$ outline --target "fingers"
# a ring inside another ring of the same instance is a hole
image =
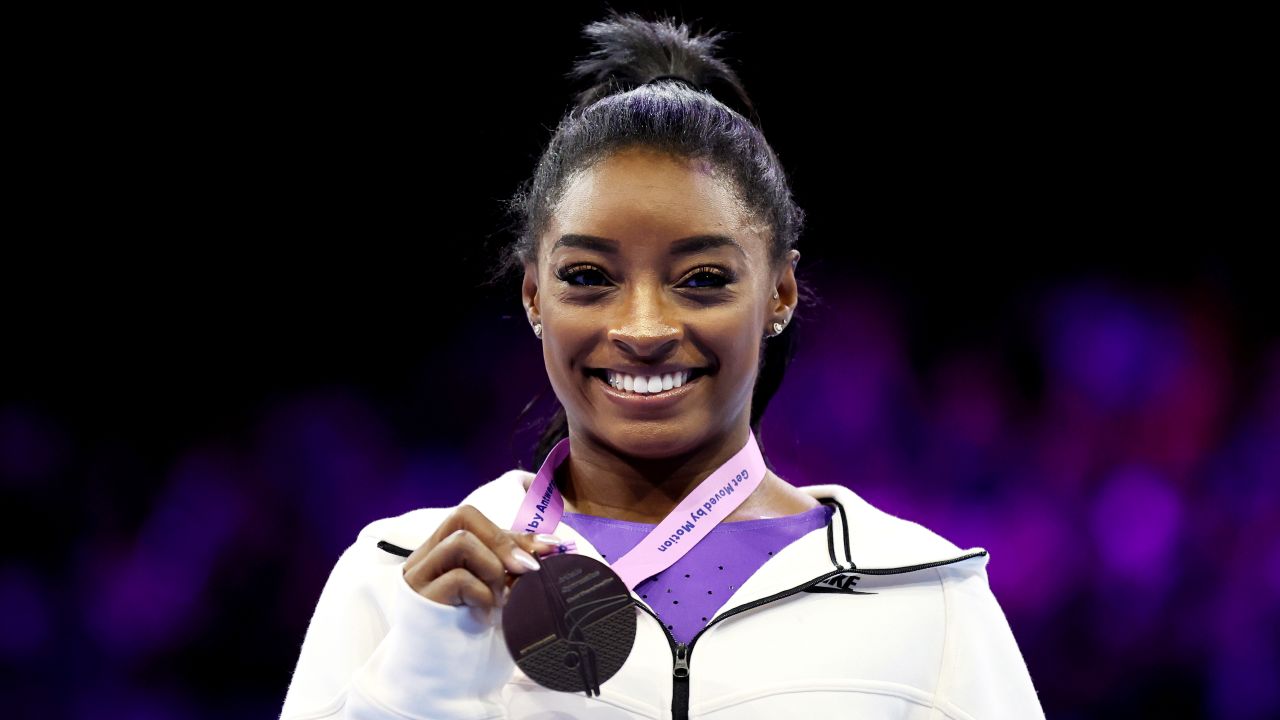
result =
[[[554,537],[543,535],[552,542],[539,542],[534,534],[517,534],[500,528],[471,505],[463,505],[444,521],[418,551],[425,553],[431,553],[434,548],[461,530],[471,533],[500,559],[507,572],[517,575],[537,569],[536,556],[547,554],[549,548],[555,548]],[[407,565],[415,562],[416,552],[408,558]],[[524,553],[513,552],[519,547]]]
[[[448,517],[427,540],[409,556],[403,568],[405,580],[418,594],[441,603],[456,605],[463,604],[485,608],[505,605],[506,589],[516,576],[541,568],[537,557],[573,550],[572,543],[565,545],[556,537],[544,534],[510,532],[498,527],[472,506],[464,505]]]
[[[485,538],[499,534],[503,531],[491,522],[488,518],[471,505],[462,505],[445,519],[431,536],[424,542],[423,547],[428,550],[459,529],[466,529],[481,537]]]
[[[426,596],[437,602],[450,605],[467,605],[473,607],[488,608],[500,605],[502,595],[496,594],[494,590],[463,568],[454,568],[438,578],[431,586]]]
[[[500,596],[506,584],[504,562],[474,533],[465,529],[459,529],[414,563],[405,562],[404,576],[412,588],[424,588],[438,578],[455,569],[463,570],[491,589],[494,596]],[[447,592],[452,592],[454,588],[450,587]]]
[[[550,555],[576,552],[576,542],[562,540],[556,536],[548,534],[537,534],[529,533],[517,537],[528,538],[535,549],[529,550],[540,558]]]

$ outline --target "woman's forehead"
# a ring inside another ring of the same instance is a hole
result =
[[[557,247],[554,240],[566,235],[594,236],[615,240],[623,249],[656,246],[661,249],[676,241],[695,236],[727,236],[736,240],[750,256],[758,240],[756,229],[730,186],[701,160],[688,160],[657,153],[628,152],[610,157],[575,177],[567,186],[550,221],[544,247],[549,254]]]
[[[625,202],[629,199],[671,203],[676,206],[686,205],[693,209],[712,203],[711,212],[721,210],[720,206],[736,202],[734,188],[708,160],[684,158],[656,151],[632,149],[612,154],[578,173],[567,182],[562,200],[599,204]]]

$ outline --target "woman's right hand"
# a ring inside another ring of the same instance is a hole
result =
[[[507,589],[516,576],[540,568],[536,556],[556,551],[560,541],[551,535],[513,532],[499,528],[473,506],[462,505],[448,517],[430,537],[408,557],[403,567],[404,580],[418,593],[431,600],[448,605],[466,605],[486,610],[505,605]]]

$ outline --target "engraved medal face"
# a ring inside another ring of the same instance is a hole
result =
[[[599,685],[613,676],[629,656],[636,633],[636,609],[628,588],[610,567],[592,558],[575,554],[545,556],[540,561],[542,569],[520,575],[512,585],[502,615],[503,632],[510,655],[526,675],[549,689],[599,695]]]

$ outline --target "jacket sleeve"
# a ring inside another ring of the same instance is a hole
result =
[[[403,559],[378,550],[376,537],[365,533],[341,555],[322,591],[307,630],[280,716],[282,720],[317,720],[324,718],[356,720],[424,719],[439,720],[484,720],[507,717],[499,692],[515,670],[499,630],[500,609],[485,613],[469,607],[440,604],[421,596],[410,587],[402,575]]]
[[[990,588],[985,563],[977,569],[945,568],[943,585],[946,599],[946,635],[936,701],[937,713],[930,718],[957,720],[1043,720],[1045,715],[1027,666],[1005,615]]]

